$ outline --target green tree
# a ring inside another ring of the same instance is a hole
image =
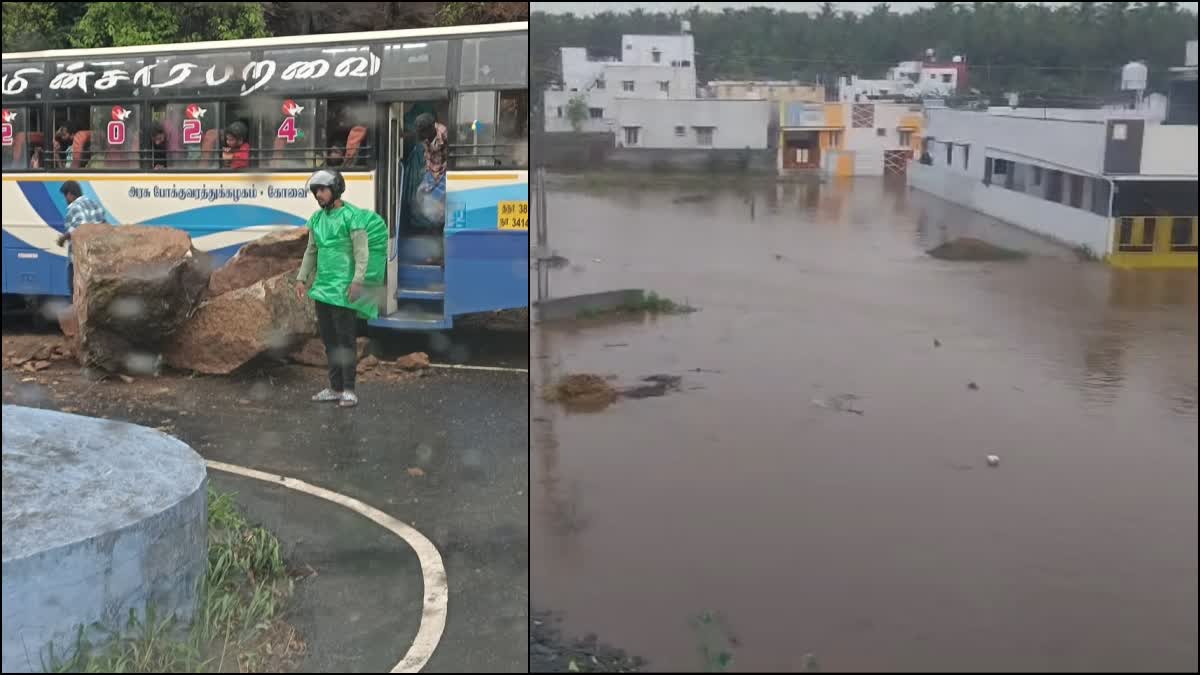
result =
[[[70,42],[74,47],[88,48],[251,38],[269,36],[261,3],[240,2],[168,3],[140,2],[88,2],[87,10],[70,33]]]
[[[566,108],[567,116],[575,132],[582,131],[584,121],[588,118],[589,112],[586,99],[582,96],[575,96],[570,99]]]
[[[56,48],[65,46],[65,34],[58,26],[58,10],[55,3],[17,2],[4,2],[2,6],[3,26],[3,52],[17,52]]]

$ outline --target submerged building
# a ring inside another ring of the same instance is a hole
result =
[[[1173,68],[1164,112],[1138,105],[1090,110],[995,108],[983,112],[931,107],[925,111],[925,134],[919,159],[908,166],[909,186],[1065,243],[1122,267],[1197,267],[1197,82],[1196,41],[1190,42],[1184,67]],[[1122,74],[1123,86],[1141,103],[1146,80],[1146,66],[1130,63]]]

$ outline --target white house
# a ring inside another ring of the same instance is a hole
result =
[[[547,132],[613,132],[617,147],[655,149],[766,149],[770,110],[768,102],[761,98],[722,100],[698,97],[694,40],[686,21],[679,35],[623,35],[620,59],[591,59],[584,48],[562,48],[562,83],[546,90],[544,100],[545,128]],[[572,121],[572,108],[586,109],[586,118]]]
[[[948,96],[966,85],[966,62],[962,56],[954,56],[950,63],[939,63],[933,60],[931,53],[926,61],[905,61],[889,69],[884,79],[865,79],[854,76],[839,78],[839,99],[844,102],[862,102],[878,98],[908,98],[913,99]]]

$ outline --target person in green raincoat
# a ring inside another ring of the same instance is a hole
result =
[[[309,233],[308,243],[297,277],[296,296],[302,298],[305,294],[315,302],[320,333],[326,349],[330,386],[312,397],[313,401],[337,401],[341,407],[353,407],[358,401],[355,391],[357,319],[375,319],[385,282],[386,249],[388,236],[385,222],[378,214],[354,206],[342,200],[346,181],[337,169],[323,168],[314,173],[306,183],[320,207],[307,222]]]

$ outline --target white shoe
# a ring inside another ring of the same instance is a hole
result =
[[[358,398],[354,392],[350,391],[346,391],[340,396],[339,407],[352,407],[358,405]]]
[[[311,397],[311,400],[315,402],[325,402],[340,401],[343,395],[342,393],[336,392],[329,388],[325,388]]]

